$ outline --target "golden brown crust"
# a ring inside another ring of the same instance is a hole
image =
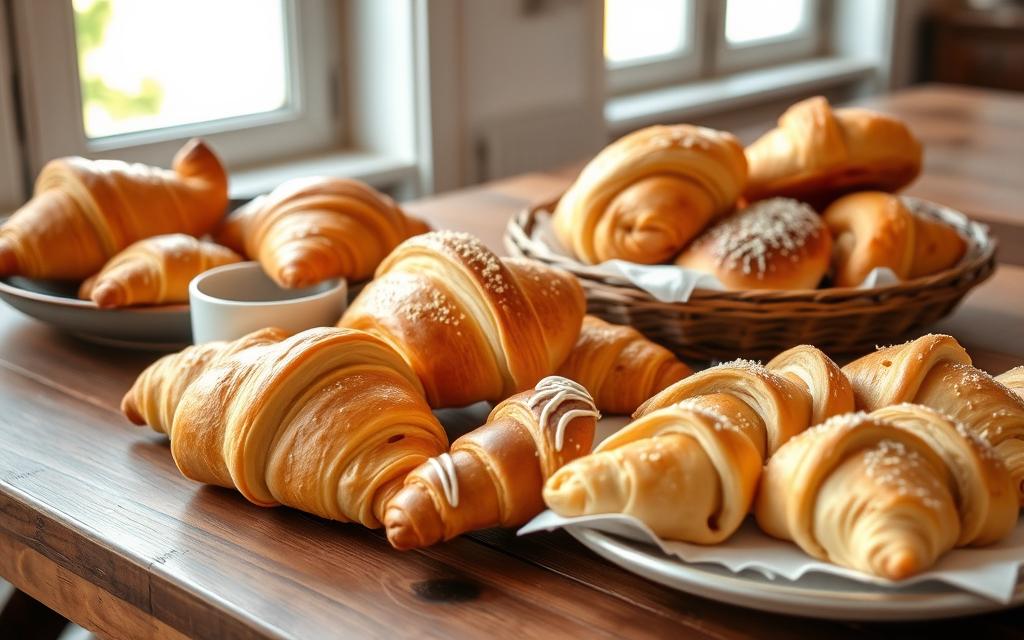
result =
[[[186,144],[175,156],[172,171],[111,160],[92,160],[76,157],[53,160],[44,167],[36,182],[34,196],[0,228],[0,275],[21,275],[34,278],[81,280],[96,273],[108,259],[134,242],[147,237],[178,232],[200,237],[215,226],[227,205],[227,177],[217,156],[202,141],[195,139]]]
[[[546,375],[550,375],[567,356],[578,335],[585,307],[582,289],[573,275],[530,260],[498,258],[470,234],[445,231],[417,236],[403,243],[379,266],[376,279],[367,285],[343,316],[338,325],[369,331],[382,337],[399,350],[421,378],[432,407],[461,406],[484,400],[497,401],[529,388]]]
[[[832,249],[831,234],[815,211],[805,204],[785,198],[774,198],[757,202],[731,215],[704,232],[675,259],[677,265],[714,275],[728,290],[761,289],[816,289],[829,266]]]
[[[543,509],[542,490],[545,481],[566,463],[591,452],[598,414],[591,398],[582,387],[564,378],[553,376],[540,381],[535,389],[515,395],[495,407],[485,424],[456,440],[448,453],[431,460],[412,471],[405,480],[403,488],[388,503],[384,521],[389,541],[395,548],[404,549],[429,546],[471,530],[496,526],[512,526],[524,523]]]
[[[745,196],[751,201],[776,196],[785,196],[823,206],[844,193],[861,190],[895,191],[912,182],[920,172],[923,148],[904,123],[887,115],[859,108],[832,109],[825,97],[817,96],[794,104],[779,118],[778,127],[766,133],[745,150],[750,170]]]
[[[390,197],[359,181],[332,177],[313,177],[289,180],[268,195],[254,200],[232,213],[215,235],[218,241],[260,262],[266,272],[281,286],[290,287],[310,286],[331,278],[344,277],[357,281],[367,280],[385,256],[406,238],[428,230],[421,220],[408,218]]]
[[[741,145],[731,134],[692,125],[651,126],[632,133],[609,145],[592,160],[558,203],[553,220],[555,232],[562,243],[582,262],[595,263],[617,258],[640,263],[657,263],[666,261],[676,254],[712,220],[732,210],[746,182],[746,162]]]
[[[140,240],[112,257],[99,272],[82,283],[79,290],[79,298],[93,300],[101,309],[136,305],[186,303],[189,299],[189,284],[194,277],[217,266],[238,262],[243,258],[228,248],[183,234],[170,234]]]
[[[611,324],[589,314],[584,318],[579,337],[569,356],[558,369],[557,374],[576,381],[588,389],[594,397],[598,409],[604,413],[630,415],[644,401],[659,391],[691,374],[692,370],[665,348],[649,340],[633,327]]]

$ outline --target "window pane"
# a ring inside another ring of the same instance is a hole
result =
[[[807,6],[807,0],[728,0],[726,15],[726,36],[729,43],[734,44],[782,36],[793,33],[800,28]]]
[[[283,0],[73,0],[85,133],[93,138],[277,110],[285,105],[288,98],[288,60]]]
[[[689,0],[605,0],[605,20],[604,49],[606,60],[615,63],[632,62],[682,51],[687,46]]]

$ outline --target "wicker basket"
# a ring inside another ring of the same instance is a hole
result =
[[[954,268],[923,278],[869,289],[835,288],[796,291],[780,290],[724,291],[697,289],[686,303],[663,303],[621,277],[595,273],[594,268],[555,252],[532,235],[540,216],[548,216],[556,203],[548,203],[523,211],[510,221],[506,231],[506,246],[515,255],[530,257],[567,270],[578,276],[588,298],[588,311],[611,322],[631,325],[681,356],[702,361],[739,357],[768,358],[796,344],[813,344],[833,355],[865,353],[880,344],[889,344],[949,314],[968,291],[988,278],[994,270],[996,243],[985,226],[970,220],[963,214],[927,201],[905,197],[906,203],[916,212],[943,220],[957,228],[969,243],[965,257]]]

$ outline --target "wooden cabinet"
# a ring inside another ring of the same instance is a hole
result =
[[[929,43],[925,75],[929,80],[1020,91],[1024,91],[1024,5],[1007,5],[990,10],[951,9],[938,12],[931,17],[928,26]]]

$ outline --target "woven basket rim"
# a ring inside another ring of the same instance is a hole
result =
[[[826,305],[856,306],[873,304],[880,298],[915,296],[923,291],[954,286],[965,278],[974,280],[993,263],[998,242],[990,233],[987,226],[971,219],[965,214],[942,204],[910,196],[900,196],[911,209],[939,219],[955,227],[969,244],[963,259],[951,268],[923,277],[870,288],[841,287],[801,290],[744,290],[740,291],[695,289],[687,302],[665,303],[620,276],[596,273],[593,265],[587,265],[567,256],[555,253],[542,242],[531,237],[533,229],[541,215],[551,215],[560,197],[528,207],[511,218],[506,228],[505,241],[511,251],[566,270],[585,281],[591,291],[598,289],[611,296],[624,298],[633,302],[649,302],[661,305],[727,304],[742,306],[746,303],[760,306],[776,302],[785,304],[804,303],[811,306]]]

